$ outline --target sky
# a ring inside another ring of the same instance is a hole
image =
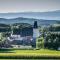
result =
[[[11,12],[42,12],[49,11],[60,10],[60,0],[0,0],[0,13],[4,13],[8,12],[6,13]]]

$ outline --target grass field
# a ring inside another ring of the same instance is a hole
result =
[[[30,58],[34,59],[37,58],[35,59],[41,58],[45,59],[46,58],[52,58],[56,59],[54,58],[60,59],[60,51],[52,50],[45,49],[35,50],[26,50],[14,49],[9,49],[7,50],[8,49],[2,51],[1,49],[0,55],[1,60],[2,59],[6,59],[4,58],[9,59],[13,59],[11,58],[15,59],[19,59],[22,58],[20,59],[24,58],[22,59],[26,58],[29,59],[27,58],[31,59]]]

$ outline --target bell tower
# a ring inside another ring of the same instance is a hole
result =
[[[37,21],[34,21],[33,32],[33,37],[35,38],[39,37],[39,31]]]

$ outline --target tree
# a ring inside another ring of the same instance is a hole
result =
[[[46,37],[44,44],[45,49],[46,48],[53,49],[57,50],[60,46],[60,34],[52,32],[53,33],[49,33]]]
[[[5,34],[1,33],[0,34],[0,47],[1,49],[4,45],[6,38],[7,37],[2,36]]]
[[[44,40],[42,36],[41,38],[37,38],[36,41],[36,49],[39,49],[44,48]]]

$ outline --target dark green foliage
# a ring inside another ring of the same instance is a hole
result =
[[[53,49],[57,50],[60,46],[60,24],[53,24],[55,25],[51,25],[49,29],[50,33],[48,33],[45,39],[45,48]]]
[[[0,32],[10,32],[11,30],[11,29],[10,25],[4,24],[0,24]]]
[[[60,57],[54,57],[56,56],[49,57],[51,56],[46,56],[42,55],[44,56],[0,56],[0,59],[15,59],[13,60],[17,59],[21,60],[19,59],[25,59],[23,60],[27,59],[25,60],[34,59],[35,60],[35,59],[39,60],[42,59],[40,60],[44,59],[48,60],[49,59],[60,59]]]
[[[49,29],[49,31],[52,31],[50,32],[55,31],[60,31],[60,24],[54,24],[56,25],[51,25]]]
[[[8,53],[14,53],[10,51],[13,51],[15,49],[2,49],[4,48],[0,49],[0,53],[5,53],[3,52]]]
[[[0,23],[0,27],[10,27],[10,25],[6,24],[4,24]]]
[[[23,36],[32,36],[33,34],[33,29],[32,25],[25,23],[15,23],[17,24],[13,24],[12,28],[13,32],[13,34],[15,34]]]
[[[11,26],[15,27],[14,26],[16,27],[17,26],[21,28],[30,27],[31,27],[33,26],[27,23],[16,23]]]
[[[54,33],[51,33],[47,35],[44,43],[45,43],[45,48],[53,49],[57,50],[58,48],[59,46],[60,48],[60,34],[56,33],[52,32]]]

